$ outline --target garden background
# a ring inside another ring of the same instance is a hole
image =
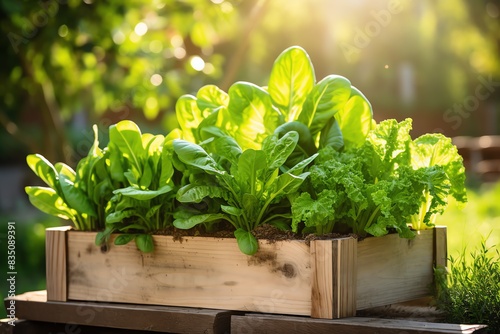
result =
[[[299,45],[306,49],[312,60],[318,79],[330,74],[344,75],[372,102],[375,120],[413,118],[413,137],[428,132],[441,132],[450,137],[500,135],[500,1],[436,1],[378,0],[335,1],[325,0],[192,0],[176,1],[144,0],[122,1],[67,0],[31,1],[1,0],[0,5],[0,47],[2,51],[0,73],[0,219],[1,276],[7,274],[7,222],[16,222],[16,293],[45,288],[44,228],[68,223],[40,213],[29,204],[23,187],[39,182],[26,165],[25,156],[31,153],[41,153],[51,161],[63,161],[74,167],[77,160],[88,152],[93,140],[92,124],[99,125],[99,137],[106,143],[108,126],[122,119],[131,119],[147,132],[165,133],[176,127],[175,102],[180,95],[196,92],[204,84],[214,84],[226,90],[232,82],[241,80],[264,84],[273,62],[282,50],[292,45]],[[495,176],[484,179],[468,164],[469,205],[459,212],[453,205],[437,223],[449,227],[449,255],[457,255],[466,248],[473,249],[485,238],[488,248],[500,244],[500,184]],[[8,291],[6,280],[1,279],[0,294],[4,298]]]

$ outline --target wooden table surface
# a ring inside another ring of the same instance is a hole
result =
[[[415,333],[479,333],[484,326],[480,325],[463,325],[365,317],[354,317],[334,320],[314,319],[306,317],[237,312],[221,310],[125,304],[70,301],[66,302],[48,302],[44,290],[22,294],[12,298],[15,302],[17,320],[14,326],[9,325],[6,318],[0,322],[0,334],[7,333],[11,334],[24,333],[40,334],[55,333],[83,334],[88,333],[139,333],[148,331],[166,333],[281,333],[287,334],[302,333],[388,334]],[[10,304],[10,299],[5,299],[5,305]]]

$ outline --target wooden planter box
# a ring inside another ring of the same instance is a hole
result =
[[[67,227],[46,229],[47,277],[47,300],[52,301],[95,301],[206,308],[307,316],[330,319],[354,316],[357,310],[415,299],[429,295],[429,290],[433,282],[433,266],[446,264],[446,229],[441,227],[423,231],[413,240],[402,239],[395,235],[389,235],[379,238],[367,238],[361,241],[351,238],[312,241],[309,245],[302,241],[282,241],[270,243],[260,239],[258,253],[251,257],[240,253],[235,238],[184,237],[182,241],[174,241],[172,236],[154,236],[155,252],[148,254],[140,253],[133,242],[124,246],[112,246],[106,250],[94,245],[95,233],[74,231]]]

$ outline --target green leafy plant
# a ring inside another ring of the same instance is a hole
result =
[[[443,268],[436,268],[437,296],[437,307],[445,312],[446,320],[455,323],[479,323],[488,325],[487,333],[496,333],[500,332],[500,254],[498,249],[488,248],[483,241],[478,249],[469,253],[472,260],[468,261],[465,252],[457,258],[450,257],[449,273]]]
[[[77,230],[101,230],[96,237],[96,244],[107,243],[112,232],[121,232],[125,233],[115,239],[115,244],[125,244],[135,239],[138,248],[145,252],[151,252],[154,248],[151,234],[172,225],[176,187],[173,181],[174,169],[172,163],[173,148],[172,141],[177,135],[175,131],[166,137],[147,133],[143,134],[135,123],[128,121],[122,121],[111,126],[109,131],[110,139],[108,146],[100,150],[97,135],[97,127],[94,126],[95,138],[94,143],[87,156],[80,160],[75,171],[65,164],[59,163],[53,165],[40,155],[28,155],[27,160],[29,167],[50,187],[26,187],[26,191],[32,204],[44,212],[73,221]]]
[[[183,140],[174,140],[174,149],[179,159],[189,167],[205,172],[204,177],[196,176],[197,180],[179,189],[177,196],[179,202],[192,204],[201,202],[209,198],[211,203],[215,203],[216,211],[212,213],[193,209],[193,205],[181,207],[175,215],[174,225],[178,228],[188,229],[200,224],[222,220],[230,222],[235,229],[234,233],[241,251],[246,254],[253,255],[258,249],[258,242],[251,232],[258,226],[264,224],[274,224],[283,229],[289,228],[285,221],[290,219],[289,202],[283,203],[289,195],[293,195],[297,190],[309,173],[302,171],[316,157],[315,155],[280,173],[280,169],[294,149],[298,141],[298,134],[294,132],[289,132],[279,139],[275,136],[269,136],[263,141],[262,150],[247,149],[243,152],[231,137],[219,137],[214,144],[215,154],[209,154],[199,145]],[[230,164],[224,165],[225,160]]]
[[[78,163],[75,171],[61,163],[53,165],[39,155],[28,155],[28,164],[49,187],[26,187],[32,203],[41,210],[72,221],[77,229],[98,231],[96,244],[108,243],[112,233],[121,232],[114,242],[120,245],[135,241],[138,248],[147,253],[154,249],[152,234],[174,226],[181,229],[203,228],[207,231],[213,230],[221,221],[231,224],[240,249],[244,254],[254,254],[258,248],[258,243],[252,232],[260,225],[267,224],[295,232],[325,234],[337,229],[362,235],[382,236],[393,228],[403,237],[410,238],[414,235],[407,224],[418,229],[432,226],[435,215],[444,212],[449,195],[461,203],[466,201],[462,160],[448,138],[438,134],[425,135],[413,141],[410,136],[411,119],[398,123],[394,119],[375,124],[370,103],[345,77],[330,75],[317,82],[312,64],[306,52],[301,47],[290,47],[280,54],[273,65],[267,86],[263,87],[247,82],[236,82],[226,92],[213,85],[201,87],[195,95],[183,95],[176,103],[176,114],[180,128],[165,136],[143,133],[133,121],[122,121],[109,127],[109,144],[100,150],[95,126],[95,141],[87,156]]]
[[[229,89],[227,93],[212,85],[203,87],[194,95],[183,95],[176,104],[176,115],[185,140],[198,143],[207,139],[207,128],[215,126],[227,135],[233,137],[242,149],[260,149],[264,139],[271,134],[283,135],[290,131],[296,131],[299,135],[299,140],[293,155],[292,165],[316,153],[318,148],[331,146],[338,150],[358,146],[362,144],[367,134],[374,126],[371,105],[361,92],[352,85],[346,78],[336,75],[330,75],[316,83],[313,66],[307,54],[302,48],[295,46],[287,49],[277,58],[273,66],[267,88],[246,82],[236,82]]]
[[[130,121],[122,121],[110,127],[109,132],[110,139],[108,147],[109,159],[109,180],[119,186],[115,188],[106,208],[106,229],[98,234],[96,238],[96,244],[106,243],[112,233],[117,231],[125,233],[115,239],[115,244],[125,244],[135,239],[137,247],[145,252],[153,252],[154,246],[151,234],[155,232],[163,230],[172,224],[172,220],[176,187],[173,181],[174,169],[172,163],[172,140],[176,135],[175,131],[166,137],[162,135],[142,134],[138,126]]]
[[[413,228],[420,229],[432,223],[426,217],[444,210],[448,196],[453,195],[457,200],[465,201],[465,189],[461,159],[455,150],[442,150],[444,138],[440,135],[427,135],[412,141],[409,132],[411,128],[411,119],[398,123],[394,120],[385,120],[368,134],[364,144],[360,147],[346,150],[340,153],[328,148],[321,150],[315,165],[311,168],[310,187],[295,200],[292,205],[294,231],[299,231],[301,222],[306,226],[305,232],[314,232],[321,234],[332,232],[337,223],[340,230],[350,230],[361,236],[369,235],[380,236],[388,233],[389,229],[395,229],[402,237],[411,238],[415,235],[407,225],[411,220],[421,218]],[[425,150],[435,152],[431,163],[424,161]],[[450,167],[449,161],[453,161],[453,168]],[[426,146],[422,147],[424,141]]]
[[[82,230],[95,230],[103,227],[104,219],[104,205],[111,196],[110,188],[104,186],[106,177],[99,172],[104,168],[104,153],[98,146],[97,127],[93,126],[95,136],[94,143],[87,156],[80,161],[75,171],[64,163],[57,163],[53,165],[41,155],[37,154],[28,155],[27,164],[33,171],[48,187],[36,186],[29,186],[24,189],[29,197],[30,202],[41,211],[73,222],[76,228]]]

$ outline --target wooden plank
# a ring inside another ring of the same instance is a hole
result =
[[[350,238],[341,238],[343,239],[325,240],[317,240],[311,241],[312,271],[312,303],[311,316],[315,318],[324,318],[328,319],[346,317],[355,315],[356,309],[355,301],[356,295],[356,262],[357,240]]]
[[[304,315],[310,315],[311,307],[311,261],[309,247],[303,241],[270,243],[260,240],[258,253],[252,257],[242,254],[239,250],[235,239],[188,237],[181,242],[172,240],[172,236],[154,236],[155,250],[152,254],[144,254],[137,250],[134,243],[122,246],[110,246],[109,251],[104,252],[94,244],[95,233],[70,231],[68,235],[68,268],[69,272],[68,299],[73,300],[120,302],[138,304],[182,306]]]
[[[334,309],[334,314],[336,318],[351,317],[356,315],[356,290],[357,268],[357,254],[358,240],[351,238],[345,238],[343,239],[336,239],[339,241],[333,244],[334,250],[334,254],[337,254],[336,261],[333,266],[334,270],[334,288],[336,283],[337,299]]]
[[[245,316],[235,315],[231,316],[231,331],[232,333],[291,334],[341,333],[344,334],[371,334],[375,333],[380,334],[422,334],[427,333],[431,334],[450,333],[471,333],[485,327],[484,325],[467,325],[434,323],[415,321],[396,320],[372,318],[363,318],[355,317],[331,320],[306,318],[302,317],[282,316],[247,314]]]
[[[85,326],[90,326],[135,330],[178,333],[227,333],[229,329],[231,312],[216,310],[188,308],[178,308],[163,306],[138,305],[66,301],[68,302],[47,301],[45,291],[39,291],[19,295],[13,298],[16,302],[16,316],[21,319],[36,321],[70,324],[74,327]]]
[[[331,240],[315,240],[310,243],[312,260],[311,259],[312,271],[311,304],[311,316],[315,318],[330,318],[334,317],[333,312],[334,291],[332,282],[333,278],[333,249]]]
[[[434,230],[434,265],[436,268],[443,267],[447,267],[447,257],[448,259],[447,250],[447,230],[446,226],[436,226]]]
[[[434,251],[434,229],[420,231],[414,239],[410,240],[400,238],[396,233],[379,238],[370,237],[358,242],[357,283],[357,296],[356,301],[358,310],[416,299],[430,294],[430,287],[433,281]]]
[[[139,332],[132,330],[116,329],[91,326],[84,326],[72,324],[65,324],[34,321],[22,320],[15,321],[15,326],[8,326],[11,328],[4,328],[0,324],[0,334],[27,334],[25,333],[34,334],[86,334],[136,334]]]
[[[72,228],[68,226],[48,228],[46,230],[46,276],[47,296],[48,300],[57,301],[67,301],[67,253],[66,242],[67,232]]]

